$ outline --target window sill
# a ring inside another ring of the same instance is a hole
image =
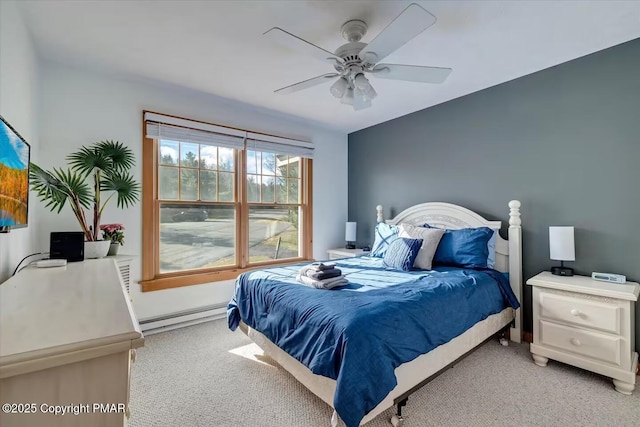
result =
[[[143,280],[139,282],[142,292],[147,292],[209,283],[221,281],[234,280],[241,274],[246,272],[274,266],[291,265],[307,261],[311,262],[314,260],[307,260],[303,258],[297,258],[295,259],[290,259],[279,262],[273,262],[257,264],[244,268],[236,268],[228,270],[186,273],[181,275],[168,277],[159,277],[147,280]]]

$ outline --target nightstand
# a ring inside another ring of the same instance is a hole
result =
[[[638,364],[638,355],[635,351],[635,317],[634,304],[640,293],[640,284],[633,282],[619,284],[597,281],[585,276],[556,276],[548,272],[543,272],[529,279],[526,283],[533,287],[533,342],[529,347],[535,363],[540,366],[547,366],[548,358],[598,373],[612,378],[616,391],[629,395],[633,392],[636,382],[636,371]]]
[[[334,259],[354,257],[370,253],[361,249],[354,249],[336,248],[334,249],[329,249],[327,253],[329,259]]]

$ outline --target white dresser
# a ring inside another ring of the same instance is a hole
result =
[[[533,342],[530,347],[534,362],[540,366],[546,366],[549,358],[595,372],[612,378],[616,391],[625,394],[631,394],[635,387],[638,362],[638,355],[635,351],[635,303],[640,293],[640,284],[633,282],[618,284],[596,281],[584,276],[555,276],[548,272],[543,272],[528,280],[527,285],[533,286]]]
[[[0,413],[0,424],[4,427],[37,426],[124,426],[128,413],[130,364],[135,358],[135,348],[144,345],[143,336],[122,282],[116,259],[99,259],[69,264],[65,267],[45,268],[28,267],[4,283],[0,287],[0,403],[7,404]],[[63,411],[65,415],[53,415]]]

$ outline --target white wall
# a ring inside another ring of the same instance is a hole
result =
[[[344,243],[344,222],[347,218],[347,135],[316,127],[298,119],[283,116],[274,112],[187,89],[137,79],[106,75],[93,71],[70,67],[52,62],[43,62],[41,68],[41,127],[42,141],[40,158],[44,167],[63,166],[65,156],[77,147],[106,139],[118,140],[128,145],[140,159],[142,140],[142,110],[148,110],[274,134],[310,140],[317,146],[314,161],[314,253],[316,258],[324,258],[328,248]],[[132,286],[133,305],[140,320],[213,304],[226,303],[232,296],[233,282],[229,281],[167,290],[141,293],[137,284]],[[121,223],[126,227],[125,246],[120,249],[122,253],[141,255],[141,204],[126,211],[118,210],[114,203],[105,210],[102,221]],[[38,203],[38,216],[41,222],[40,243],[46,248],[49,232],[79,230],[78,226],[68,207],[59,216],[49,212]],[[136,259],[132,271],[135,281],[140,279],[140,258]],[[138,162],[135,174],[137,179],[141,180],[141,166]]]
[[[11,1],[0,1],[0,113],[27,141],[31,146],[31,159],[38,159],[38,62],[32,42],[15,3]],[[0,283],[7,279],[24,256],[37,251],[37,234],[38,224],[34,222],[34,209],[29,208],[29,227],[14,230],[7,234],[0,234]],[[29,202],[31,207],[37,202],[32,195]]]

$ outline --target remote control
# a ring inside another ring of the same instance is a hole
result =
[[[65,259],[45,259],[36,262],[36,266],[39,268],[59,267],[68,265],[67,264],[67,260]]]

